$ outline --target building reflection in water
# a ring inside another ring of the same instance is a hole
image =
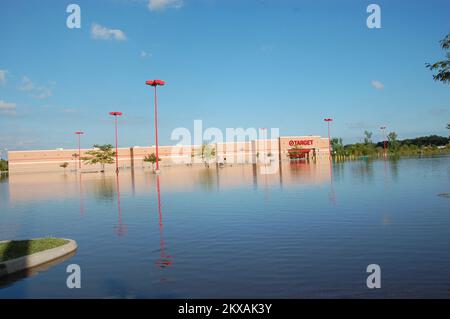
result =
[[[268,173],[269,171],[270,164],[265,163],[261,164],[258,164],[254,163],[256,164],[251,164],[252,166],[252,179],[253,187],[255,190],[259,187],[261,183],[258,183],[258,178],[261,178],[261,174],[262,176],[264,187],[264,198],[267,202],[270,196],[269,189],[268,176],[273,175],[275,174],[273,174]],[[281,177],[281,170],[274,175],[278,176],[279,174]],[[282,183],[282,179],[280,179],[280,184]],[[259,172],[258,174],[258,170],[259,168]]]
[[[264,163],[264,169],[262,170],[264,182],[264,197],[265,201],[268,201],[270,198],[270,194],[268,184],[268,175],[270,175],[266,172],[269,172],[268,166],[270,166],[266,163]]]
[[[163,231],[164,231],[161,199],[160,182],[160,176],[158,175],[157,174],[156,179],[157,198],[158,210],[159,228],[160,238],[160,257],[156,262],[157,267],[158,267],[162,269],[166,268],[172,265],[173,261],[172,262],[172,257],[170,255],[166,254],[166,250]]]
[[[328,159],[323,160],[290,162],[286,161],[276,163],[278,167],[273,174],[262,174],[261,165],[228,165],[206,168],[202,165],[194,166],[180,166],[164,167],[164,175],[160,177],[164,183],[164,189],[169,194],[176,192],[216,191],[217,190],[224,191],[247,186],[264,191],[298,185],[325,185],[335,181],[330,178],[334,173]],[[121,202],[124,191],[130,194],[134,191],[136,195],[148,193],[149,187],[156,183],[156,176],[144,169],[135,169],[135,173],[130,170],[122,170],[119,177],[113,172],[85,174],[68,174],[67,179],[59,172],[44,174],[40,173],[20,174],[10,174],[8,181],[10,202],[15,203],[73,198],[80,197],[80,212],[84,212],[86,199],[95,199],[99,201],[112,201],[117,195],[117,209],[121,215]],[[395,164],[390,168],[395,170]]]
[[[124,236],[127,232],[127,225],[123,224],[122,219],[122,215],[121,204],[120,200],[121,200],[120,194],[120,190],[119,173],[115,173],[116,177],[116,186],[117,198],[118,218],[118,223],[115,227],[116,233],[119,236]]]

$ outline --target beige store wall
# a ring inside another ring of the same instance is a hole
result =
[[[281,158],[282,161],[287,160],[288,149],[292,148],[292,141],[312,141],[304,148],[314,148],[318,157],[328,156],[328,138],[322,138],[318,136],[288,136],[277,139],[257,140],[245,142],[223,143],[214,144],[216,154],[213,160],[219,163],[235,164],[236,163],[243,164],[256,163],[262,160]],[[9,169],[10,174],[21,173],[63,171],[65,170],[59,166],[67,161],[68,165],[66,172],[78,170],[79,160],[73,155],[78,153],[78,149],[52,150],[8,151]],[[197,157],[201,152],[201,145],[193,145],[181,148],[174,146],[163,146],[159,147],[160,166],[164,167],[181,164],[195,163],[199,164],[203,161]],[[145,156],[156,152],[155,147],[140,147],[136,146],[131,148],[118,148],[119,168],[137,168],[150,167],[151,164],[143,161]],[[101,165],[91,165],[81,162],[81,171],[97,171],[101,169]],[[90,149],[81,149],[81,157],[85,156]],[[115,164],[105,166],[105,170],[114,170]]]

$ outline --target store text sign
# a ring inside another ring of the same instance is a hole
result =
[[[309,145],[313,145],[313,140],[290,140],[289,142],[289,146],[300,146]]]

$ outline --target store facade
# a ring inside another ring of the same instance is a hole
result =
[[[209,146],[215,149],[213,158],[208,158],[211,162],[223,164],[244,164],[257,163],[267,159],[285,161],[298,159],[310,160],[329,156],[329,139],[318,136],[282,136],[276,139],[260,139],[242,142],[216,143]],[[50,150],[8,151],[9,171],[12,174],[16,173],[62,171],[61,164],[68,163],[67,171],[74,171],[78,169],[79,160],[78,155],[78,149],[58,149]],[[175,165],[200,164],[204,162],[201,156],[202,145],[193,145],[189,146],[159,146],[160,163],[162,167]],[[150,166],[144,160],[145,156],[156,152],[155,147],[140,147],[136,146],[128,148],[118,148],[119,168],[136,168]],[[96,171],[99,167],[86,164],[81,161],[81,171]],[[82,159],[90,149],[82,149],[80,153]],[[107,165],[105,169],[114,169],[114,165]],[[292,157],[292,153],[305,155]]]

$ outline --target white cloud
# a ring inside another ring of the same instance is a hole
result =
[[[140,54],[140,57],[143,58],[150,58],[152,56],[151,53],[149,53],[145,51],[142,50]]]
[[[7,83],[6,82],[6,76],[8,72],[7,70],[0,70],[0,85],[3,84]]]
[[[43,86],[37,86],[29,77],[25,76],[23,76],[21,86],[18,88],[22,91],[31,92],[35,98],[40,99],[44,99],[49,97],[52,96],[52,91],[50,88]],[[56,82],[51,82],[52,87],[55,83]]]
[[[376,89],[380,90],[384,88],[384,84],[377,80],[372,80],[371,83],[372,86]]]
[[[16,105],[15,103],[11,103],[0,100],[0,116],[12,116],[16,115]]]
[[[92,26],[91,30],[91,34],[94,39],[98,39],[105,40],[114,39],[120,41],[125,41],[126,37],[125,33],[121,30],[117,29],[112,29],[99,25],[101,24],[94,23]]]
[[[149,10],[154,11],[159,11],[163,10],[167,8],[175,8],[177,9],[182,7],[183,5],[183,0],[149,0],[148,2],[148,6]]]
[[[38,87],[36,90],[36,94],[34,96],[35,98],[40,99],[44,99],[49,97],[52,96],[52,92],[49,88],[45,87]]]
[[[14,110],[16,108],[16,104],[14,103],[4,102],[6,101],[0,100],[0,110]]]
[[[26,76],[23,76],[22,81],[22,85],[18,88],[23,91],[30,91],[34,90],[35,86],[31,79]]]

